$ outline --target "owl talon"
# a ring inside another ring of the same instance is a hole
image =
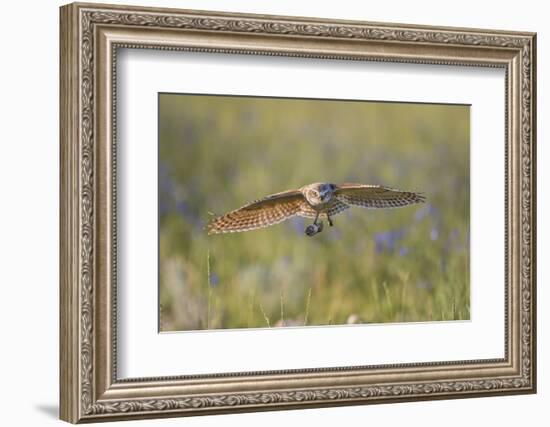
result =
[[[305,234],[309,236],[313,236],[319,233],[323,230],[323,223],[316,223],[309,225],[305,230]]]
[[[305,230],[305,234],[308,236],[312,236],[316,234],[317,234],[317,227],[314,225],[309,225]]]

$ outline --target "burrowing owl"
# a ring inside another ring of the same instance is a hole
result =
[[[319,218],[326,218],[330,226],[333,226],[332,216],[338,214],[352,206],[358,206],[366,208],[394,208],[423,202],[424,198],[421,194],[393,189],[375,185],[371,185],[348,183],[337,185],[330,183],[313,183],[297,189],[274,194],[253,202],[212,220],[208,226],[208,234],[239,232],[262,228],[279,223],[296,215],[309,218],[314,218],[314,222],[306,228],[305,232],[308,236],[312,236],[322,231],[323,223]]]

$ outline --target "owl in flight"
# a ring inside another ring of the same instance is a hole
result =
[[[305,230],[306,235],[312,236],[323,231],[323,223],[320,219],[326,218],[330,226],[333,226],[332,217],[353,206],[368,208],[394,208],[424,202],[424,197],[418,193],[402,191],[375,185],[348,183],[338,185],[330,183],[313,183],[297,189],[274,194],[253,202],[212,220],[208,226],[208,234],[226,233],[247,231],[262,228],[276,224],[297,215],[308,218],[314,218],[313,224],[309,225]]]

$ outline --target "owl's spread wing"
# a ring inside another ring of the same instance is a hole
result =
[[[416,203],[421,203],[425,200],[424,196],[418,193],[402,191],[375,185],[370,185],[346,183],[347,184],[338,185],[334,193],[338,199],[346,204],[368,208],[394,208]]]
[[[292,190],[274,194],[248,204],[238,209],[216,218],[211,221],[208,226],[208,234],[238,232],[258,229],[279,223],[299,213],[304,208],[307,203],[301,192],[297,190]]]

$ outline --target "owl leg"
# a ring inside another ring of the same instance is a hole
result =
[[[333,222],[330,217],[328,213],[327,214],[327,218],[329,225],[330,226],[332,227],[334,225]]]
[[[319,217],[319,213],[316,213],[316,214],[313,224],[316,225],[317,225],[317,222]]]

